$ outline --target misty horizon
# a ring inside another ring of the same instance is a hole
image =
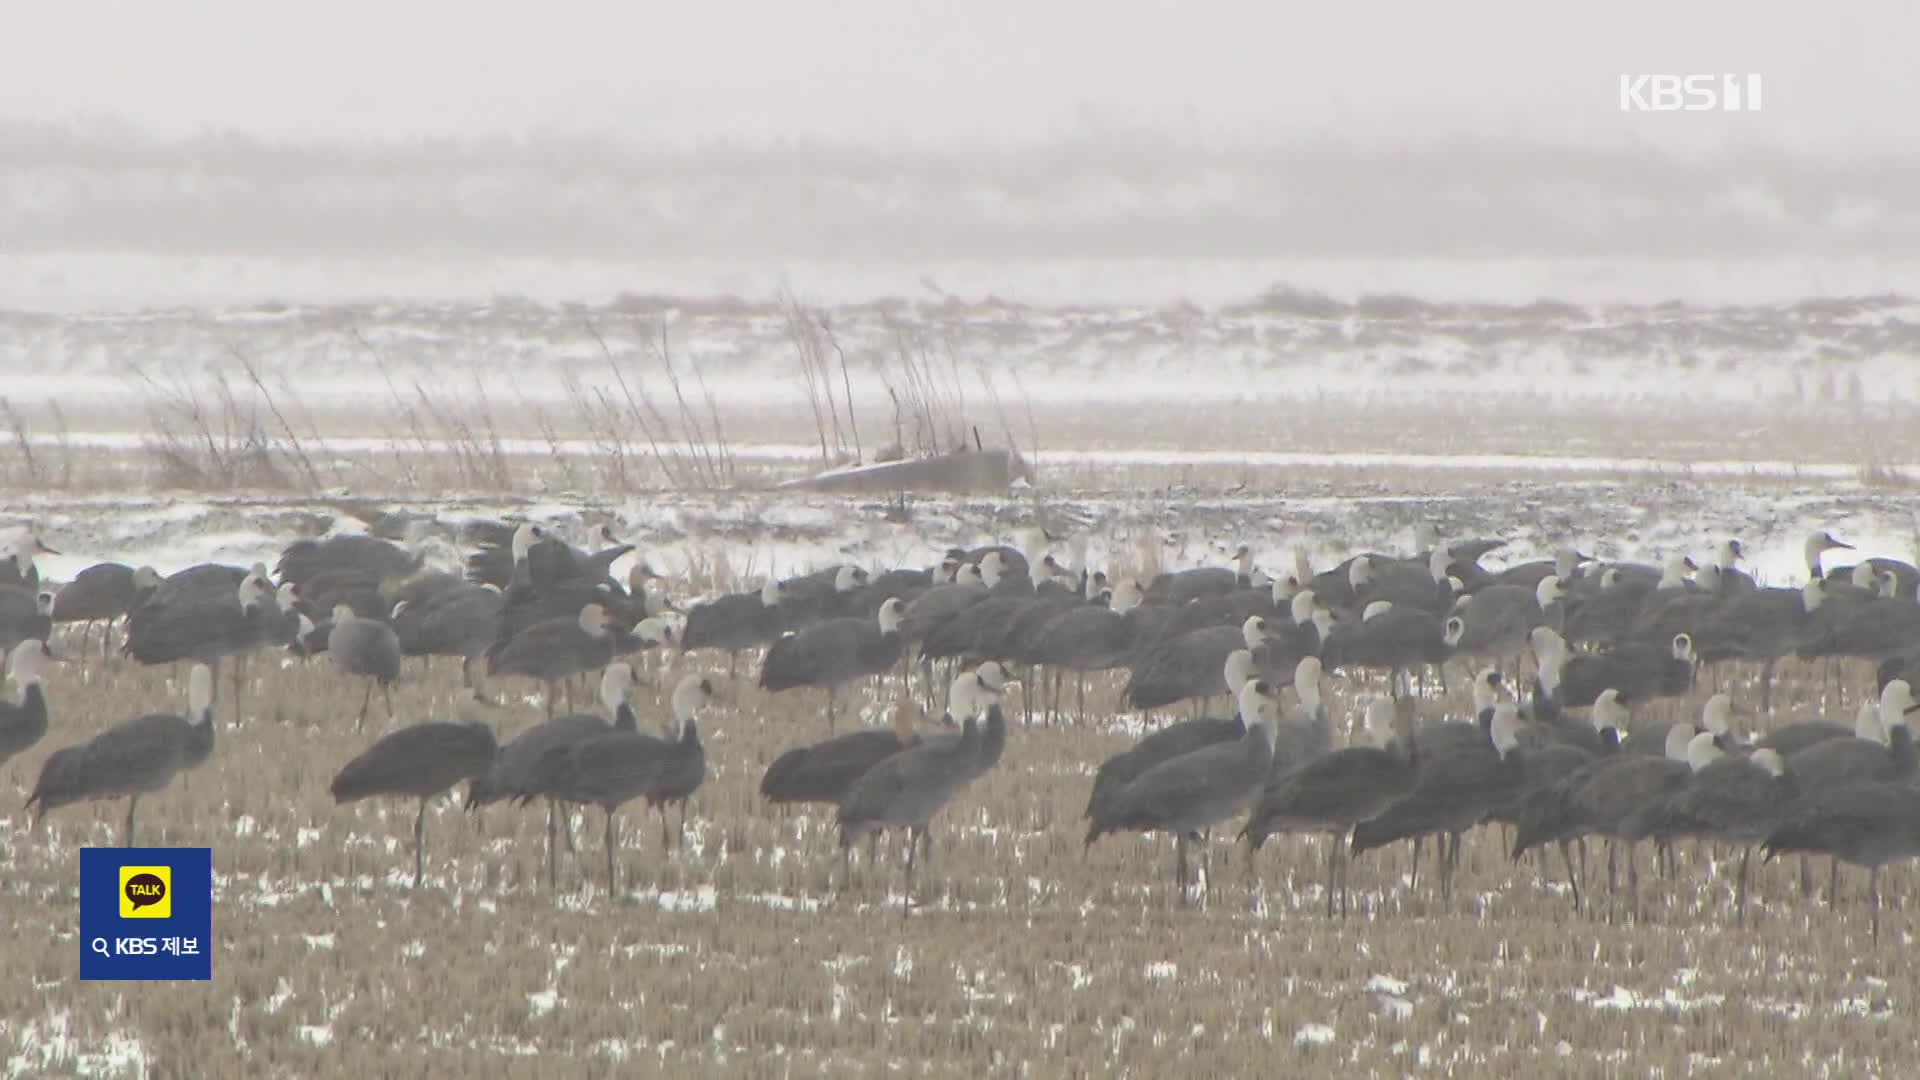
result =
[[[1740,257],[1812,255],[1903,257],[1920,248],[1920,156],[1844,163],[1794,151],[1749,148],[1688,157],[1652,147],[1606,149],[1517,139],[1458,138],[1387,147],[1320,136],[1236,147],[1141,132],[1094,132],[991,154],[939,147],[901,148],[810,140],[665,149],[588,136],[290,142],[237,135],[166,138],[95,127],[1,126],[0,229],[13,253],[68,251],[270,255],[468,255],[824,257],[885,259],[1119,257]]]

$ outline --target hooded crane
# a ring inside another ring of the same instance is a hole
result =
[[[462,685],[478,691],[473,662],[484,657],[493,643],[499,639],[501,617],[507,601],[499,586],[461,584],[427,600],[400,599],[391,611],[391,621],[404,656],[456,656],[461,659]]]
[[[885,674],[901,661],[904,646],[900,629],[906,605],[899,598],[889,598],[882,603],[875,618],[849,617],[825,620],[776,640],[768,650],[759,675],[759,686],[771,694],[799,687],[826,688],[829,732],[834,726],[836,697],[842,685],[869,676]]]
[[[735,678],[739,653],[743,650],[762,647],[775,641],[787,628],[783,608],[785,589],[777,579],[770,577],[757,592],[729,594],[690,608],[681,637],[682,652],[711,648],[725,650],[729,656],[729,678]]]
[[[684,799],[700,783],[686,784],[685,774],[705,778],[705,756],[698,732],[697,713],[717,697],[712,679],[692,673],[681,680],[671,697],[674,725],[665,738],[639,732],[612,731],[549,752],[535,773],[552,780],[535,780],[541,790],[552,792],[568,801],[600,805],[606,817],[605,840],[609,893],[617,889],[614,856],[617,814],[621,806],[639,797]],[[664,832],[665,826],[664,804],[660,805]]]
[[[390,685],[399,678],[402,657],[399,639],[392,627],[381,621],[357,616],[349,606],[342,604],[333,609],[332,626],[327,636],[327,654],[335,669],[343,675],[367,678],[367,689],[357,719],[357,727],[363,727],[376,684],[381,690],[386,702],[388,720],[393,716]]]
[[[298,586],[290,583],[275,590],[265,576],[263,567],[258,565],[251,571],[243,572],[235,588],[222,587],[230,578],[212,568],[204,576],[184,581],[178,590],[169,590],[165,582],[130,618],[121,652],[144,665],[194,660],[213,668],[224,658],[231,658],[236,720],[240,716],[245,656],[266,643],[287,644],[298,633]]]
[[[429,526],[427,521],[415,521],[407,527],[409,543],[406,547],[363,533],[340,533],[324,539],[306,539],[295,541],[283,551],[274,568],[274,576],[281,581],[305,585],[325,575],[345,572],[378,580],[409,574],[420,567],[424,559],[423,546]]]
[[[1878,941],[1880,908],[1879,871],[1887,863],[1920,856],[1920,788],[1909,783],[1877,781],[1817,792],[1793,807],[1762,843],[1768,860],[1783,853],[1823,854],[1868,869],[1872,939]]]
[[[414,832],[416,862],[413,888],[418,889],[422,880],[424,856],[424,819],[429,801],[459,784],[485,775],[494,766],[497,750],[494,732],[485,724],[466,721],[430,721],[389,732],[339,770],[329,788],[337,806],[380,795],[419,800]],[[463,691],[470,703],[474,699],[470,691]]]
[[[1746,756],[1715,753],[1684,788],[1662,801],[1648,825],[1653,836],[1693,835],[1738,846],[1742,850],[1735,895],[1736,922],[1743,926],[1749,865],[1753,848],[1770,836],[1783,808],[1792,803],[1799,792],[1781,754],[1772,748],[1763,747]]]
[[[1160,762],[1139,774],[1100,803],[1091,818],[1084,844],[1088,848],[1109,831],[1170,832],[1176,840],[1175,882],[1184,904],[1188,886],[1187,846],[1199,833],[1242,813],[1260,796],[1272,768],[1278,707],[1277,692],[1264,679],[1246,681],[1239,694],[1240,714],[1248,726],[1239,739],[1215,742]]]
[[[1570,655],[1565,640],[1547,626],[1534,629],[1530,639],[1539,668],[1539,683],[1557,708],[1590,707],[1602,691],[1610,687],[1618,691],[1620,699],[1629,703],[1685,694],[1692,686],[1694,653],[1691,636],[1677,633],[1670,643],[1623,643],[1607,653]]]
[[[1627,843],[1630,889],[1637,891],[1638,876],[1631,847],[1646,835],[1652,807],[1679,790],[1692,778],[1688,755],[1703,752],[1692,747],[1696,735],[1706,741],[1708,751],[1716,736],[1709,732],[1696,733],[1691,724],[1675,724],[1668,732],[1665,756],[1613,755],[1597,759],[1591,767],[1574,773],[1554,789],[1531,794],[1522,808],[1511,855],[1516,860],[1535,845],[1551,841],[1571,841],[1592,832],[1609,838],[1609,886],[1614,882],[1615,845],[1622,840]]]
[[[503,745],[492,767],[470,783],[465,805],[469,811],[509,798],[522,803],[544,797],[548,806],[547,849],[548,884],[551,889],[557,882],[557,841],[569,810],[561,805],[560,794],[540,782],[545,779],[537,772],[550,754],[563,754],[581,741],[614,731],[637,732],[637,721],[630,702],[635,679],[632,667],[623,661],[608,664],[600,681],[600,699],[606,715],[580,713],[563,716],[534,725]]]
[[[1429,834],[1440,839],[1440,887],[1442,900],[1450,900],[1462,836],[1485,821],[1496,809],[1518,797],[1525,783],[1525,765],[1519,737],[1520,721],[1518,705],[1503,700],[1486,709],[1473,724],[1448,724],[1421,732],[1423,754],[1419,776],[1411,791],[1380,815],[1355,825],[1349,845],[1350,857],[1402,840],[1418,841]]]
[[[759,785],[760,794],[771,804],[812,803],[837,805],[856,781],[879,762],[922,740],[912,724],[910,707],[902,703],[890,710],[893,722],[890,728],[868,728],[785,751],[769,765]]]
[[[1465,620],[1459,616],[1442,618],[1418,607],[1403,607],[1385,600],[1369,603],[1360,621],[1337,628],[1328,640],[1321,656],[1329,668],[1340,670],[1356,668],[1388,672],[1390,685],[1397,692],[1404,690],[1405,673],[1408,668],[1445,663],[1465,634]]]
[[[1083,817],[1092,820],[1110,814],[1106,804],[1137,777],[1162,763],[1217,743],[1236,741],[1245,734],[1248,720],[1243,713],[1237,712],[1231,719],[1197,718],[1171,723],[1145,736],[1130,748],[1107,759],[1097,770]],[[1242,691],[1252,678],[1254,667],[1252,653],[1246,649],[1238,649],[1228,655],[1223,672],[1225,684],[1235,687],[1235,701],[1244,701]]]
[[[1213,627],[1192,631],[1175,638],[1147,646],[1135,664],[1123,696],[1128,708],[1141,711],[1164,707],[1185,700],[1238,692],[1238,688],[1225,686],[1221,679],[1226,657],[1237,649],[1251,650],[1257,663],[1263,658],[1269,631],[1269,621],[1261,616],[1249,616],[1239,627]]]
[[[856,781],[841,803],[837,817],[843,866],[851,847],[870,834],[890,827],[909,831],[902,908],[904,914],[911,906],[917,851],[933,817],[973,780],[983,744],[982,731],[971,713],[964,720],[958,740],[930,740],[904,750],[875,765]],[[998,714],[998,705],[990,713]]]
[[[67,805],[90,800],[129,799],[121,846],[132,846],[134,819],[139,797],[164,790],[178,774],[198,767],[210,757],[214,744],[212,673],[205,664],[195,664],[188,675],[188,714],[151,713],[117,724],[85,743],[57,750],[45,760],[26,808],[33,810],[35,827],[45,815]]]
[[[56,602],[56,592],[49,588],[36,591],[23,588],[0,587],[0,651],[10,650],[24,640],[49,640],[53,623],[52,615]]]
[[[20,689],[19,700],[13,703],[0,701],[0,766],[37,744],[48,732],[49,714],[45,693],[41,683],[43,661],[53,658],[50,649],[42,639],[19,642],[8,655],[7,673]]]
[[[1366,708],[1367,727],[1376,745],[1341,748],[1303,766],[1272,778],[1259,798],[1242,834],[1254,852],[1274,833],[1323,831],[1330,835],[1327,888],[1327,915],[1333,915],[1337,879],[1341,914],[1346,913],[1348,902],[1342,852],[1355,825],[1381,815],[1414,789],[1421,765],[1413,733],[1400,717],[1392,697],[1375,697]]]
[[[1852,736],[1877,740],[1880,731],[1878,698],[1863,699],[1856,711],[1854,726],[1850,727],[1822,719],[1806,719],[1790,722],[1768,732],[1758,740],[1758,747],[1771,748],[1787,758],[1828,739],[1842,739]]]
[[[117,562],[103,562],[83,569],[55,595],[51,615],[55,624],[85,623],[80,650],[84,654],[94,623],[104,623],[101,653],[104,659],[108,652],[113,624],[130,613],[143,599],[159,586],[161,579],[151,566],[143,566],[136,569]]]
[[[1076,674],[1078,713],[1083,719],[1086,714],[1086,672],[1107,670],[1123,665],[1140,638],[1142,593],[1135,581],[1121,580],[1113,588],[1107,605],[1083,604],[1056,611],[1044,625],[1026,658],[1036,665],[1052,668],[1057,675],[1062,669]],[[1058,713],[1059,681],[1056,677],[1051,712]]]
[[[1464,630],[1454,653],[1459,656],[1499,659],[1515,658],[1528,647],[1529,635],[1538,626],[1553,625],[1562,613],[1561,603],[1565,595],[1559,575],[1548,574],[1530,587],[1518,585],[1494,585],[1463,597],[1456,604],[1454,613],[1464,620]]]
[[[612,619],[601,605],[590,603],[581,608],[577,617],[549,619],[534,625],[508,639],[497,642],[487,652],[488,675],[525,675],[543,681],[546,689],[546,713],[550,720],[554,715],[559,681],[572,676],[603,667],[613,659]]]
[[[1198,598],[1227,593],[1250,582],[1252,571],[1252,552],[1249,546],[1242,544],[1235,550],[1231,567],[1201,567],[1157,574],[1150,583],[1145,594],[1148,601],[1179,605]]]

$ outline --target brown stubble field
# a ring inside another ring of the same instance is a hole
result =
[[[193,1076],[863,1075],[903,1070],[944,1075],[1446,1074],[1894,1074],[1908,1066],[1915,1034],[1911,867],[1885,876],[1890,907],[1878,948],[1868,940],[1861,875],[1846,872],[1841,913],[1799,898],[1791,867],[1769,866],[1758,878],[1754,926],[1733,927],[1728,857],[1685,848],[1677,882],[1654,877],[1644,850],[1641,917],[1607,906],[1575,914],[1560,888],[1503,859],[1497,833],[1474,835],[1453,903],[1407,890],[1404,848],[1362,857],[1352,872],[1360,911],[1342,922],[1322,915],[1323,840],[1275,839],[1259,854],[1250,883],[1243,849],[1215,839],[1211,896],[1183,909],[1170,893],[1170,842],[1112,837],[1083,855],[1080,814],[1094,765],[1127,742],[1114,723],[1015,726],[1003,762],[937,820],[935,854],[910,917],[900,913],[899,864],[884,844],[879,866],[855,857],[851,887],[841,880],[828,816],[769,810],[755,794],[760,771],[785,746],[826,735],[818,698],[765,696],[742,681],[706,723],[710,780],[695,799],[685,848],[663,854],[658,822],[636,808],[623,813],[619,895],[606,894],[597,810],[575,824],[581,854],[563,857],[558,895],[544,885],[544,814],[500,806],[470,817],[443,800],[429,813],[427,882],[411,891],[411,803],[330,804],[329,777],[385,727],[378,703],[364,733],[352,724],[359,691],[321,662],[256,661],[241,723],[223,697],[218,744],[209,765],[142,804],[136,843],[214,848],[217,946],[212,984],[79,984],[75,932],[78,846],[117,843],[124,803],[67,808],[32,834],[17,807],[46,753],[143,710],[184,707],[175,673],[97,660],[58,666],[48,685],[54,732],[4,773],[8,977],[0,981],[0,1056],[13,1076],[114,1075]],[[394,697],[401,721],[445,717],[457,672],[411,668]],[[1825,677],[1789,666],[1786,700],[1810,708]],[[540,716],[535,698],[520,697],[498,723],[503,739]],[[1361,683],[1335,681],[1335,716],[1352,716]],[[878,723],[898,688],[870,692],[863,712]],[[1421,703],[1431,716],[1465,712],[1458,696]],[[1109,716],[1114,687],[1100,687],[1096,715]],[[665,717],[657,696],[642,710],[643,724]],[[699,661],[671,657],[673,675]]]

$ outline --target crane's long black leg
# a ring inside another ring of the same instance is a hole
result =
[[[130,797],[123,829],[123,847],[132,847],[132,842],[135,812],[139,795],[136,794]]]
[[[1184,906],[1187,899],[1187,841],[1185,832],[1176,833],[1176,858],[1175,863],[1176,893],[1179,899],[1179,903]]]
[[[1326,908],[1326,913],[1329,918],[1333,918],[1334,910],[1335,868],[1338,851],[1339,837],[1337,833],[1331,835],[1327,865]]]
[[[1870,922],[1872,939],[1876,944],[1878,940],[1881,903],[1880,893],[1878,887],[1878,866],[1871,866],[1869,870],[1870,908]]]
[[[557,889],[558,826],[559,816],[556,802],[550,797],[547,801],[548,809],[547,838],[547,876],[550,890]]]
[[[905,887],[902,900],[902,911],[904,916],[909,913],[912,901],[915,864],[915,857],[919,846],[920,826],[910,827],[908,835],[909,849],[905,872]]]
[[[606,864],[609,895],[615,895],[615,865],[614,854],[615,832],[615,813],[613,807],[607,807],[606,814],[604,843],[606,855]]]
[[[1750,858],[1753,849],[1750,844],[1743,849],[1737,876],[1736,899],[1736,925],[1744,927],[1748,873]]]
[[[421,798],[417,815],[415,831],[416,871],[413,886],[415,890],[419,889],[423,874],[424,850],[424,820],[427,807],[427,798]]]
[[[370,709],[371,698],[374,690],[374,680],[368,679],[366,686],[366,692],[363,698],[363,704],[357,718],[356,727],[357,731],[363,729],[367,713]]]

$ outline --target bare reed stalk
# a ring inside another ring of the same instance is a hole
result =
[[[305,477],[309,490],[318,490],[325,486],[300,437],[279,406],[274,394],[268,389],[251,359],[236,346],[229,342],[228,350],[240,366],[247,379],[276,421],[287,447],[286,455]]]
[[[60,475],[57,482],[60,488],[69,488],[73,484],[73,453],[69,427],[59,402],[54,399],[48,399],[47,408],[53,422],[55,435],[55,444],[59,452],[60,464]]]
[[[185,379],[169,386],[135,364],[129,369],[149,390],[147,450],[157,464],[162,482],[179,488],[224,490],[242,486],[282,490],[293,486],[276,458],[276,445],[261,419],[259,404],[236,389],[232,378],[220,374],[211,383],[212,402],[205,400],[201,392]]]
[[[839,407],[831,389],[830,374],[826,359],[821,324],[789,293],[782,299],[782,311],[789,338],[793,343],[800,362],[802,382],[815,423],[823,468],[843,462],[847,454],[847,439],[839,417]]]
[[[0,397],[0,419],[4,420],[13,441],[19,451],[23,469],[24,486],[41,487],[40,467],[35,455],[27,425],[7,398]]]
[[[599,328],[588,320],[586,330],[598,346],[621,396],[619,404],[599,390],[592,397],[598,409],[590,410],[600,440],[622,449],[618,467],[622,480],[631,482],[622,427],[628,424],[638,428],[666,483],[677,488],[716,488],[732,486],[736,478],[735,458],[720,423],[715,397],[695,367],[697,386],[712,426],[710,431],[688,395],[672,360],[667,327],[662,322],[657,342],[649,342],[673,397],[674,418],[667,415],[648,391],[644,378],[630,379]]]

